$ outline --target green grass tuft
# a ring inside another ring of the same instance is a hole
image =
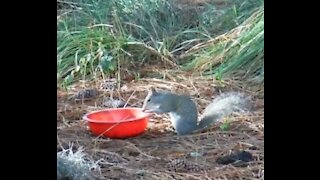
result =
[[[154,60],[161,60],[174,66],[189,64],[189,67],[199,69],[199,65],[209,63],[213,65],[201,69],[207,73],[221,72],[225,73],[238,68],[247,68],[253,66],[250,59],[264,57],[256,55],[263,53],[263,33],[261,37],[261,28],[263,31],[263,22],[257,22],[252,26],[238,30],[243,34],[235,40],[240,42],[236,43],[218,38],[220,42],[213,47],[201,49],[201,53],[187,54],[204,43],[209,42],[225,33],[232,34],[234,28],[242,28],[244,21],[251,16],[255,9],[263,5],[263,0],[229,0],[222,6],[213,1],[199,6],[181,4],[180,1],[166,0],[71,0],[65,3],[69,8],[60,9],[58,13],[57,34],[57,56],[58,84],[68,85],[81,79],[88,79],[97,78],[105,74],[114,75],[119,71],[119,67],[124,68],[129,60],[133,63]],[[217,58],[222,65],[218,69],[214,69]],[[257,59],[257,66],[261,66],[261,61]]]
[[[263,6],[258,9],[243,23],[232,30],[226,33],[204,43],[200,44],[189,52],[191,56],[196,57],[184,68],[189,69],[196,69],[207,74],[215,74],[218,76],[227,75],[235,72],[235,71],[244,73],[244,78],[255,76],[258,74],[263,74],[264,56],[264,8]]]

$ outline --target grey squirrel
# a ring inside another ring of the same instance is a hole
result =
[[[151,87],[146,97],[142,108],[144,112],[153,113],[168,113],[170,117],[171,122],[176,131],[178,135],[184,135],[193,133],[197,130],[201,130],[207,128],[218,120],[224,117],[229,115],[234,112],[248,110],[250,105],[249,100],[250,98],[241,93],[237,92],[232,92],[224,93],[215,98],[206,108],[198,123],[198,114],[196,104],[191,100],[190,96],[184,95],[180,95],[168,92],[159,92],[152,88]]]

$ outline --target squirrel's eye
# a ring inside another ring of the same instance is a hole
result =
[[[150,99],[149,98],[147,102],[150,102],[152,100]]]

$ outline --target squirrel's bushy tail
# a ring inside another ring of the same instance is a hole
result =
[[[250,97],[238,92],[227,92],[229,93],[224,93],[215,98],[212,103],[210,103],[204,111],[199,123],[199,129],[206,128],[207,126],[212,124],[224,117],[229,115],[234,112],[241,111],[245,111],[249,109],[250,107]]]

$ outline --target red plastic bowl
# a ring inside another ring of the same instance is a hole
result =
[[[131,137],[137,136],[145,132],[151,113],[144,113],[141,108],[115,108],[113,109],[107,109],[96,111],[90,112],[83,116],[83,119],[87,121],[90,130],[93,134],[97,136],[101,135],[105,137],[121,139]]]

